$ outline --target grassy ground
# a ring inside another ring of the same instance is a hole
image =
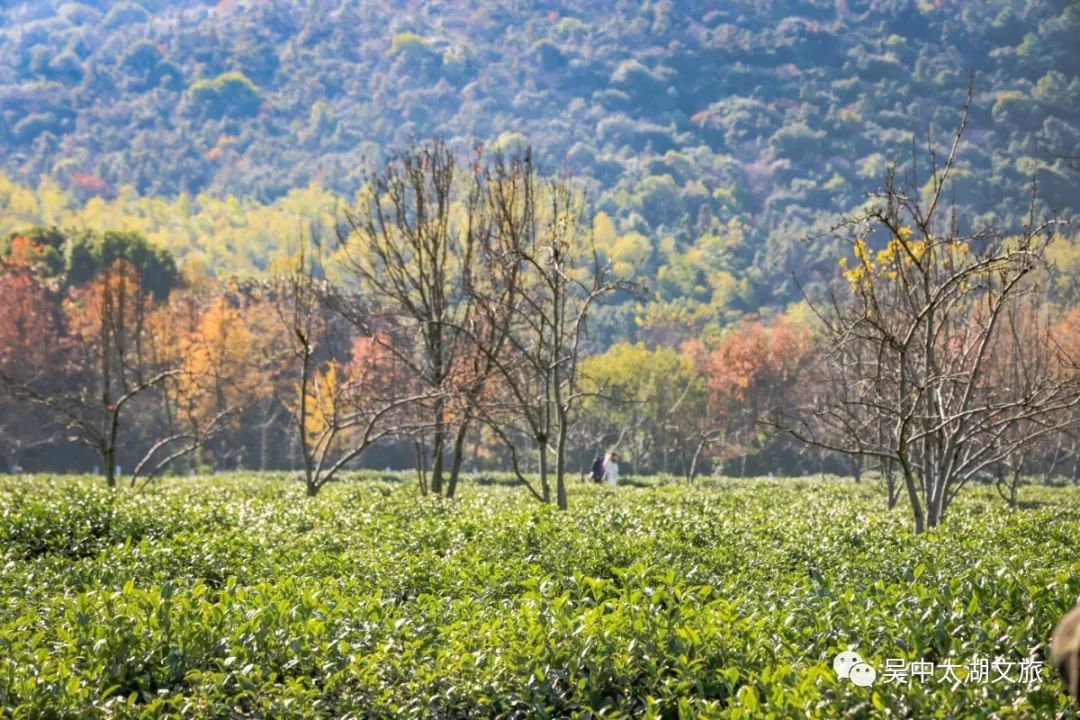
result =
[[[1080,488],[1024,488],[1025,509],[1009,511],[990,490],[975,488],[962,497],[939,532],[915,538],[905,511],[885,512],[878,489],[832,480],[709,481],[706,486],[574,487],[568,514],[537,505],[519,488],[467,485],[454,502],[418,498],[412,485],[368,480],[331,485],[314,502],[284,479],[247,475],[168,480],[145,493],[109,493],[90,480],[34,477],[0,480],[0,704],[11,717],[610,717],[1054,717],[1067,707],[1047,667],[1033,684],[1017,682],[1022,658],[1044,663],[1051,625],[1080,596]],[[887,659],[966,665],[979,657],[1013,662],[1008,680],[934,676],[897,684],[883,678]],[[879,672],[874,685],[862,688],[835,676],[832,656],[852,648]]]

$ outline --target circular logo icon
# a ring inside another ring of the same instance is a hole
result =
[[[849,671],[849,677],[853,684],[862,687],[868,687],[872,685],[876,679],[877,674],[875,668],[865,662],[860,662],[851,667]]]
[[[836,655],[833,661],[833,669],[840,678],[849,678],[849,674],[853,666],[863,663],[861,657],[856,653],[852,651],[843,651]]]

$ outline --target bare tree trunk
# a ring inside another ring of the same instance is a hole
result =
[[[542,500],[545,503],[549,503],[551,498],[551,492],[548,473],[547,444],[545,439],[539,443],[538,470],[540,477]]]
[[[453,498],[455,495],[463,459],[465,448],[465,441],[470,421],[467,417],[461,424],[455,439],[452,458],[452,464],[446,494],[446,498]]]
[[[443,459],[445,438],[444,423],[441,417],[436,424],[433,440],[431,478],[431,491],[437,495],[441,495],[443,486]]]
[[[557,444],[556,473],[556,493],[557,505],[560,510],[567,510],[568,506],[567,492],[565,480],[565,463],[567,432],[566,418],[564,416],[560,421]]]
[[[921,534],[925,528],[926,522],[920,500],[915,478],[910,468],[906,465],[902,465],[902,471],[913,514],[916,534]]]
[[[276,419],[276,413],[269,419],[260,424],[260,429],[259,466],[261,471],[265,471],[268,463],[268,438],[269,430],[274,419]]]
[[[1043,485],[1049,485],[1052,483],[1054,474],[1056,470],[1061,457],[1062,443],[1060,438],[1055,444],[1054,451],[1050,461],[1044,470]]]
[[[103,448],[100,453],[104,466],[105,478],[107,486],[111,489],[116,488],[115,463],[115,452],[113,448]]]
[[[887,494],[887,509],[890,510],[894,509],[899,499],[900,490],[897,486],[895,471],[892,459],[884,459],[881,464],[881,470],[886,484]]]
[[[5,452],[6,460],[10,474],[16,474],[18,466],[20,468],[19,459],[19,449],[15,443],[11,443],[7,448]]]
[[[105,464],[106,480],[107,485],[110,489],[114,489],[117,483],[116,476],[116,449],[120,420],[118,414],[115,412],[110,415],[110,423],[107,443],[102,453],[102,459]]]
[[[1011,467],[1003,463],[998,465],[996,471],[996,481],[995,485],[999,494],[1011,509],[1018,507],[1018,488],[1022,475],[1024,463],[1022,460]]]
[[[311,358],[312,352],[307,340],[301,340],[302,347],[301,370],[299,389],[299,412],[297,417],[298,439],[303,458],[305,485],[309,497],[313,497],[317,494],[318,490],[314,483],[314,463],[307,436],[308,410],[308,398],[311,373]]]
[[[295,470],[299,463],[298,459],[299,455],[299,442],[295,435],[292,435],[289,440],[288,445],[288,468],[291,470]]]
[[[698,470],[698,464],[701,455],[707,445],[707,440],[701,439],[697,444],[690,460],[687,472],[687,481],[692,483],[696,477]]]
[[[414,445],[418,482],[422,495],[427,496],[429,489],[427,480],[426,451],[422,439],[414,439]]]
[[[936,492],[933,493],[930,501],[927,506],[927,517],[926,528],[935,528],[939,525],[941,516],[941,503],[940,498]]]

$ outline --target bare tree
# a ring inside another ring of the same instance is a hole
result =
[[[345,222],[339,233],[339,270],[351,286],[338,296],[337,309],[358,328],[373,323],[389,331],[379,336],[394,339],[385,347],[407,365],[425,386],[432,420],[431,492],[444,493],[444,466],[447,447],[454,429],[448,403],[457,361],[466,356],[461,328],[467,325],[470,312],[469,278],[478,237],[483,231],[479,194],[474,177],[459,170],[453,151],[440,140],[429,145],[407,151],[391,159],[379,172],[369,174],[357,208],[345,211]],[[455,490],[470,416],[459,417],[453,442],[452,475],[448,488],[449,495]],[[411,334],[418,340],[403,347],[398,340]]]
[[[701,470],[701,461],[711,444],[721,437],[723,430],[708,423],[700,422],[692,422],[689,431],[685,437],[680,435],[678,449],[682,458],[685,477],[688,483],[693,482]]]
[[[489,340],[475,345],[497,372],[492,397],[478,406],[478,414],[508,449],[512,466],[520,481],[542,502],[552,501],[551,475],[555,480],[554,497],[559,509],[567,509],[566,464],[569,437],[577,405],[585,394],[580,385],[580,365],[588,335],[588,316],[596,304],[614,292],[636,288],[613,274],[601,260],[583,223],[584,201],[564,177],[542,182],[535,176],[530,150],[509,159],[498,155],[493,159],[486,187],[492,242],[498,261],[514,268],[512,273],[497,279],[501,291],[494,296],[477,293],[474,298],[490,332]],[[539,491],[528,482],[517,447],[520,438],[528,438],[538,454]]]
[[[1039,302],[1043,294],[1030,291],[1024,299],[1007,308],[1001,321],[1002,329],[999,352],[992,353],[988,359],[987,378],[992,393],[1000,393],[1004,402],[1013,392],[1028,396],[1048,380],[1067,383],[1074,372],[1053,333],[1050,321],[1050,307]],[[1018,505],[1018,489],[1025,475],[1033,474],[1039,466],[1057,462],[1053,457],[1070,430],[1077,427],[1078,415],[1073,407],[1064,407],[1052,418],[1022,419],[1008,427],[1003,434],[1003,446],[1008,449],[994,468],[998,492],[1012,508]],[[1040,423],[1048,421],[1057,428],[1057,432],[1042,435],[1030,442],[1015,442],[1038,431]]]
[[[148,321],[153,309],[152,297],[144,288],[134,268],[127,261],[119,260],[106,268],[88,285],[75,291],[67,304],[68,327],[65,337],[65,351],[55,358],[64,360],[65,381],[62,386],[43,389],[33,383],[19,383],[12,389],[18,399],[41,410],[55,423],[65,429],[70,439],[93,450],[102,462],[107,485],[115,488],[118,456],[123,441],[133,434],[130,416],[135,405],[151,398],[153,392],[180,371],[172,364],[159,362],[149,351]]]
[[[832,296],[830,306],[817,308],[825,327],[824,368],[816,403],[781,422],[799,439],[827,449],[895,463],[913,513],[916,533],[937,526],[951,503],[970,479],[990,470],[1026,446],[1062,430],[1062,417],[1080,402],[1076,375],[1025,376],[1024,382],[995,388],[989,378],[996,354],[1010,351],[1003,339],[1010,313],[1027,294],[1041,291],[1034,281],[1055,223],[1035,221],[1034,191],[1028,222],[1016,238],[992,229],[965,236],[939,219],[944,189],[952,171],[967,119],[967,108],[945,159],[940,164],[930,139],[928,188],[922,191],[914,165],[905,183],[899,185],[891,169],[884,188],[862,215],[845,221],[836,228],[852,231],[853,264],[845,269],[846,286]],[[1027,353],[1027,347],[1011,347],[1012,352]]]
[[[385,351],[388,344],[369,337],[358,338],[351,346],[351,357],[345,358],[339,346],[344,335],[333,326],[336,317],[325,304],[331,290],[318,275],[318,265],[308,255],[304,243],[287,275],[276,278],[270,291],[273,304],[291,351],[290,382],[285,383],[282,405],[288,410],[300,451],[307,494],[313,497],[344,468],[378,440],[410,429],[401,421],[400,412],[409,405],[426,399],[428,395],[410,391],[410,383],[401,371],[395,356]]]

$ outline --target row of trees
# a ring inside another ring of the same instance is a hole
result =
[[[170,263],[135,238],[37,231],[15,235],[4,246],[0,294],[9,310],[0,322],[0,426],[12,464],[35,444],[78,443],[94,452],[111,486],[122,459],[136,484],[177,463],[300,467],[312,496],[366,453],[411,448],[422,491],[453,497],[466,466],[508,467],[537,499],[567,507],[567,480],[597,448],[618,446],[636,469],[695,475],[709,467],[731,473],[833,469],[860,475],[873,468],[885,479],[890,507],[906,494],[919,529],[936,526],[955,495],[972,479],[993,477],[1012,504],[1022,475],[1078,473],[1080,312],[1051,293],[1045,258],[1054,223],[1030,221],[1019,237],[992,232],[962,237],[938,216],[963,126],[947,158],[925,183],[889,181],[863,214],[837,226],[851,238],[852,252],[834,290],[768,319],[748,316],[721,331],[675,347],[620,343],[602,352],[589,332],[590,313],[642,289],[616,273],[595,248],[582,197],[566,178],[543,179],[535,171],[530,153],[458,156],[438,142],[401,154],[369,178],[355,205],[342,214],[332,237],[307,231],[290,259],[264,280],[222,281],[192,275],[179,285],[161,278]]]
[[[227,443],[214,441],[233,427],[253,427],[265,430],[282,422],[292,427],[308,489],[312,495],[380,438],[413,439],[422,488],[452,497],[456,490],[471,433],[485,432],[501,444],[517,477],[540,499],[566,506],[567,458],[575,409],[583,397],[579,361],[587,349],[589,310],[609,296],[635,288],[614,276],[592,248],[580,196],[565,179],[541,180],[534,172],[530,152],[462,162],[439,142],[401,155],[369,178],[365,192],[346,214],[335,238],[304,237],[293,260],[266,282],[230,283],[192,280],[157,302],[129,258],[117,258],[84,284],[58,278],[44,259],[49,248],[24,234],[11,240],[5,264],[3,292],[14,301],[5,322],[0,369],[15,435],[26,435],[25,408],[33,408],[39,421],[31,437],[56,441],[48,427],[95,452],[113,486],[120,454],[134,458],[133,483],[207,447],[228,455]],[[535,448],[540,482],[533,486],[519,448]]]

